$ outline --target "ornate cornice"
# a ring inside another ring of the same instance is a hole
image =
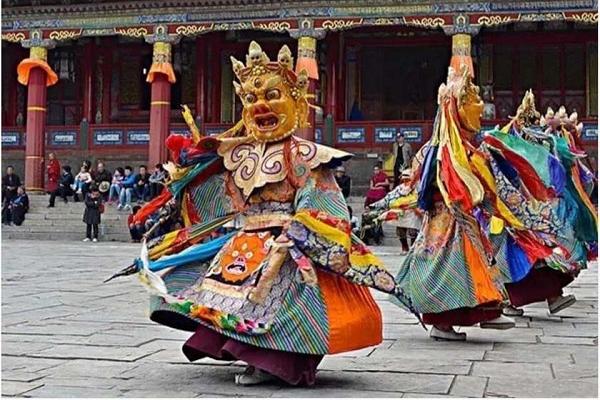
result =
[[[39,30],[34,30],[29,33],[29,39],[25,39],[20,42],[23,47],[28,48],[38,48],[51,49],[56,46],[56,41],[52,39],[48,38],[44,38],[43,32]]]
[[[400,2],[396,0],[330,0],[326,2],[313,0],[293,0],[285,2],[285,6],[274,0],[206,0],[134,1],[104,2],[100,0],[94,3],[26,7],[2,7],[2,40],[17,42],[27,39],[27,32],[38,29],[46,39],[51,34],[58,40],[74,39],[79,37],[117,35],[142,38],[152,33],[156,26],[165,26],[166,34],[187,37],[214,31],[241,30],[261,30],[281,33],[287,32],[294,37],[308,36],[320,39],[329,31],[345,30],[368,26],[387,26],[402,25],[433,29],[442,29],[448,34],[464,33],[475,35],[480,28],[513,23],[539,21],[571,21],[583,24],[598,24],[597,4],[596,0],[550,1],[498,1],[459,3],[407,0]]]
[[[7,33],[3,33],[1,37],[3,41],[18,43],[26,39],[26,37],[27,37],[25,32],[9,32]]]

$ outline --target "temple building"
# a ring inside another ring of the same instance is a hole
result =
[[[487,128],[506,123],[516,110],[526,89],[533,89],[539,111],[564,105],[569,113],[575,109],[584,125],[581,139],[595,167],[597,154],[598,2],[590,0],[482,1],[369,0],[296,0],[281,2],[266,0],[171,0],[166,2],[146,0],[109,1],[101,0],[2,0],[2,162],[14,164],[29,190],[43,189],[43,159],[50,150],[63,162],[76,168],[84,159],[105,161],[110,167],[167,161],[167,153],[163,143],[169,132],[186,133],[180,105],[188,104],[202,132],[213,135],[224,131],[240,118],[241,105],[234,92],[230,55],[242,60],[252,39],[257,41],[272,58],[283,43],[291,47],[297,66],[309,71],[314,104],[312,128],[301,134],[357,154],[353,164],[367,168],[354,168],[349,172],[359,181],[366,180],[372,164],[390,153],[395,134],[402,131],[415,149],[431,135],[439,83],[444,82],[450,60],[471,56],[474,75],[486,104],[483,126]]]

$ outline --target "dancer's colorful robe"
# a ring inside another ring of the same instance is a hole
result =
[[[149,215],[168,201],[176,200],[186,227],[179,231],[169,233],[149,244],[147,261],[142,256],[140,278],[154,294],[151,303],[151,319],[167,326],[196,332],[184,345],[184,352],[191,360],[207,356],[219,359],[241,359],[292,384],[313,383],[317,365],[322,356],[376,345],[382,341],[381,313],[368,289],[373,288],[391,294],[411,310],[410,301],[380,261],[352,234],[347,205],[331,170],[352,155],[295,137],[292,133],[305,123],[308,111],[306,96],[308,81],[305,73],[295,74],[291,69],[291,57],[286,45],[279,53],[277,62],[270,62],[257,44],[252,42],[246,66],[233,59],[234,72],[242,84],[236,84],[236,91],[244,103],[243,121],[218,138],[200,138],[196,131],[190,139],[173,134],[166,140],[174,162],[167,165],[171,179],[166,192],[139,212],[141,216]],[[239,230],[209,239],[234,217]],[[173,266],[161,276],[152,272]]]
[[[440,87],[438,114],[435,121],[433,134],[424,152],[425,156],[421,166],[420,181],[417,188],[419,208],[425,212],[423,225],[396,279],[411,299],[415,309],[423,314],[423,322],[438,325],[470,325],[500,317],[500,304],[505,299],[499,270],[491,263],[491,246],[483,234],[475,214],[484,198],[484,189],[471,156],[473,148],[470,141],[479,128],[479,120],[482,104],[466,70],[460,78],[451,69],[447,84]]]

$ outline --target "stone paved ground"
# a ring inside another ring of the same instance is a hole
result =
[[[188,363],[180,351],[181,345],[189,334],[153,324],[146,317],[146,294],[135,278],[129,278],[102,285],[102,280],[134,257],[138,251],[138,245],[105,243],[94,244],[75,242],[3,241],[2,247],[2,395],[37,397],[205,397],[228,396],[295,397],[483,397],[598,397],[597,320],[597,267],[595,263],[567,289],[578,296],[578,303],[558,316],[549,316],[543,303],[527,307],[525,317],[518,319],[518,327],[509,331],[495,331],[468,328],[469,341],[465,343],[443,343],[430,340],[414,319],[388,302],[384,296],[376,294],[385,319],[384,342],[377,347],[325,358],[320,367],[317,385],[312,388],[293,388],[276,385],[247,388],[235,387],[232,374],[242,370],[242,365],[211,361]],[[393,255],[394,249],[387,247],[376,250],[391,268],[396,269],[400,258]]]

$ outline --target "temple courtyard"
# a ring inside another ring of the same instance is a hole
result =
[[[215,397],[226,396],[285,397],[598,397],[597,263],[591,264],[567,290],[579,299],[574,306],[554,316],[548,314],[546,305],[541,303],[526,307],[524,317],[518,317],[516,329],[501,331],[467,328],[468,341],[463,343],[434,342],[412,316],[390,303],[385,295],[375,294],[384,315],[384,342],[379,346],[325,358],[321,364],[316,386],[308,388],[272,384],[256,387],[240,387],[233,384],[233,375],[244,368],[242,364],[207,360],[189,363],[181,352],[181,345],[190,334],[154,324],[147,317],[147,294],[134,276],[102,284],[104,279],[130,262],[139,252],[139,245],[123,243],[98,243],[3,240],[2,248],[2,395],[33,397]],[[375,249],[394,273],[402,259],[393,247],[380,247]]]

